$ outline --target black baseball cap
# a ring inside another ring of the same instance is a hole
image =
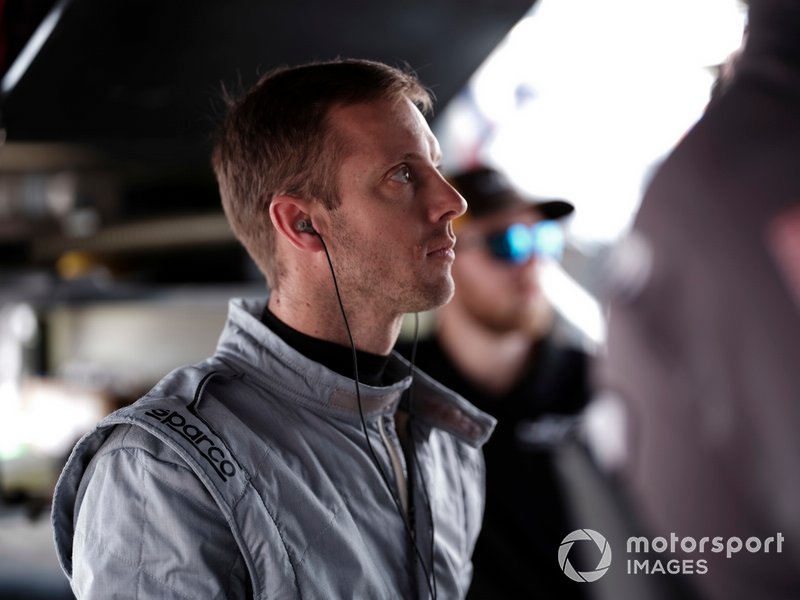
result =
[[[492,168],[485,166],[476,166],[448,177],[448,181],[464,197],[468,204],[467,215],[477,218],[483,217],[508,208],[534,208],[541,213],[545,219],[555,220],[565,217],[574,211],[574,206],[565,200],[559,199],[541,198],[523,194],[515,188],[504,174]]]

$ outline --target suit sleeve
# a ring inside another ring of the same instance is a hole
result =
[[[248,574],[237,545],[221,513],[203,485],[177,455],[154,438],[137,427],[119,426],[91,462],[81,483],[76,514],[73,553],[73,590],[79,600],[122,598],[153,599],[232,599],[249,597]]]

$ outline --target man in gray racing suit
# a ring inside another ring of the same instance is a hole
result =
[[[57,552],[78,598],[459,598],[465,595],[471,576],[471,554],[482,518],[484,473],[480,449],[495,421],[391,352],[404,314],[438,306],[452,296],[453,219],[464,212],[465,202],[438,173],[439,147],[420,111],[430,108],[430,98],[413,75],[370,61],[343,60],[278,70],[263,77],[242,99],[234,101],[219,131],[213,158],[225,210],[232,228],[269,280],[269,300],[234,301],[215,355],[201,364],[175,370],[138,402],[108,417],[77,445],[59,481],[53,508]]]

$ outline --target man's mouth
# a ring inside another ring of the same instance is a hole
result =
[[[455,240],[449,238],[446,240],[432,244],[432,250],[427,253],[427,257],[433,257],[454,258],[455,256],[454,250]]]

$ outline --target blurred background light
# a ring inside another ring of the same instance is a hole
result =
[[[456,169],[478,160],[501,166],[517,184],[532,194],[567,198],[579,207],[570,227],[574,243],[607,243],[616,239],[633,218],[647,175],[704,112],[717,68],[740,45],[746,14],[739,0],[670,1],[658,0],[540,0],[477,71],[468,86],[445,110],[437,125],[437,134],[446,150],[447,169]]]

